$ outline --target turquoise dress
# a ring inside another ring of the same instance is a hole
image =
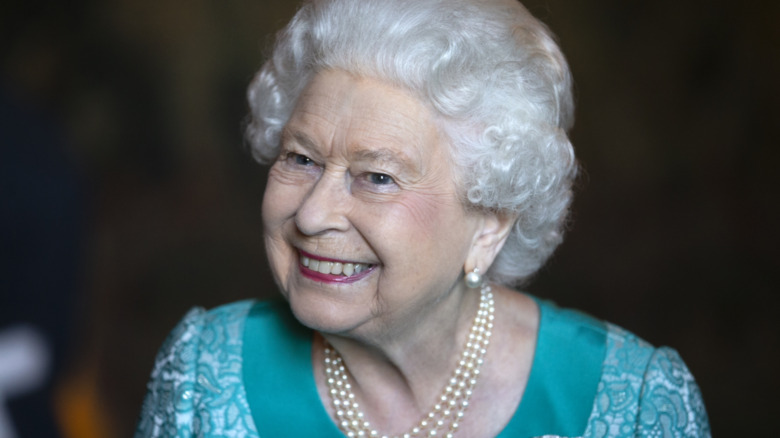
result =
[[[311,360],[312,331],[296,321],[285,302],[242,301],[208,311],[192,309],[173,331],[158,353],[135,437],[344,437],[325,410],[316,389]],[[573,311],[561,309],[550,303],[539,301],[541,317],[536,350],[528,383],[519,407],[499,437],[710,437],[706,412],[699,389],[677,352],[669,348],[655,348],[624,330]]]

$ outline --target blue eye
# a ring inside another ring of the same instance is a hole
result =
[[[308,157],[304,155],[298,154],[294,154],[293,158],[294,158],[296,164],[304,166],[310,166],[314,164],[313,160],[312,160]]]
[[[388,175],[380,173],[370,173],[367,177],[369,181],[373,184],[380,185],[386,185],[395,183],[392,177]]]

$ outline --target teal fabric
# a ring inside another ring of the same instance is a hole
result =
[[[601,373],[602,364],[606,351],[606,327],[603,323],[578,312],[560,309],[552,303],[537,301],[540,309],[540,323],[536,350],[528,383],[520,405],[510,422],[499,437],[532,437],[545,435],[580,436],[586,428]]]
[[[515,415],[499,437],[530,437],[551,434],[563,436],[579,436],[585,430],[598,383],[606,347],[606,328],[603,323],[573,311],[562,310],[550,303],[538,302],[541,315],[537,347],[525,395]],[[285,304],[257,303],[250,312],[244,330],[244,345],[258,345],[254,349],[244,348],[244,380],[252,413],[261,435],[274,436],[305,436],[315,431],[322,437],[339,437],[343,436],[327,414],[316,391],[311,364],[311,332],[296,321]],[[274,358],[273,363],[285,364],[270,371],[268,358]],[[576,372],[572,372],[572,364],[576,364]]]
[[[198,308],[190,311],[172,332],[157,354],[135,437],[215,437],[238,438],[278,437],[343,437],[319,400],[312,371],[311,354],[312,332],[296,322],[285,303],[244,301],[207,311]],[[500,437],[569,437],[606,438],[653,437],[711,437],[708,420],[700,390],[677,352],[669,348],[655,348],[623,329],[540,301],[541,319],[536,351],[526,390],[520,405]]]
[[[311,359],[312,332],[296,321],[285,302],[259,302],[252,307],[245,324],[243,346],[254,346],[243,350],[244,359],[243,376],[252,416],[262,436],[277,437],[298,437],[311,436],[340,438],[344,436],[330,418],[322,404],[316,389]]]

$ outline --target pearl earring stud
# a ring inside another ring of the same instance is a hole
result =
[[[479,268],[475,268],[470,272],[465,275],[465,281],[466,285],[470,288],[477,288],[481,286],[482,280],[482,276],[479,272]]]

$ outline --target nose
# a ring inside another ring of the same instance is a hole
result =
[[[337,173],[324,172],[304,199],[296,213],[295,222],[298,229],[305,235],[313,236],[323,234],[332,231],[345,231],[349,228],[350,224],[346,213],[348,209],[348,192],[343,176]]]

